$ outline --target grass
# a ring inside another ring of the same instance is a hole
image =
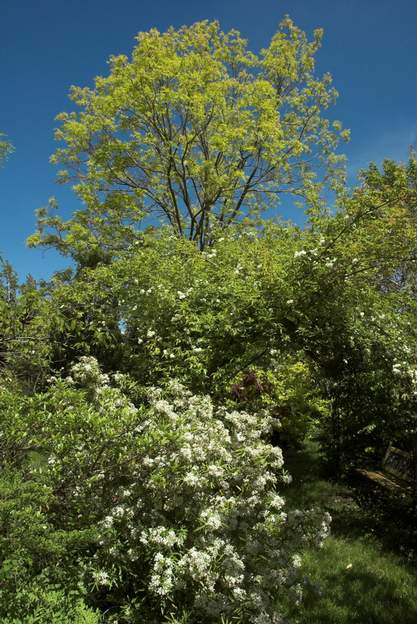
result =
[[[398,518],[390,519],[384,512],[383,506],[360,506],[357,502],[352,489],[345,484],[329,481],[323,475],[317,446],[310,445],[305,450],[295,453],[288,458],[288,467],[293,476],[293,483],[287,493],[288,504],[295,507],[318,506],[330,512],[333,518],[332,533],[321,550],[311,550],[304,553],[304,563],[306,576],[303,606],[290,615],[291,624],[417,624],[417,567],[414,546],[415,535],[410,528],[402,525]]]

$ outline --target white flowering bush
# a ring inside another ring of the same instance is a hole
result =
[[[190,622],[221,622],[221,616],[248,623],[281,622],[281,602],[291,594],[300,599],[300,552],[308,542],[321,543],[328,531],[328,519],[315,512],[287,511],[278,487],[287,480],[281,450],[266,443],[263,438],[270,425],[269,417],[215,408],[208,396],[194,396],[177,382],[170,382],[165,389],[151,388],[148,405],[135,406],[120,388],[126,384],[122,374],[103,376],[94,358],[84,358],[72,369],[70,379],[54,382],[49,392],[25,400],[25,428],[16,427],[16,412],[9,422],[8,439],[14,437],[12,458],[18,448],[42,448],[31,468],[30,479],[45,489],[38,506],[41,517],[38,540],[29,546],[36,551],[46,538],[58,546],[62,568],[56,564],[57,547],[41,557],[54,582],[67,585],[66,570],[71,576],[71,587],[79,583],[87,588],[87,605],[105,612],[105,622],[162,622],[171,617]]]
[[[108,593],[108,600],[119,607],[117,617],[129,621],[160,621],[161,614],[191,613],[191,621],[218,622],[221,614],[237,617],[246,622],[279,622],[279,594],[291,588],[296,594],[300,592],[298,573],[301,561],[297,553],[309,540],[321,543],[328,531],[328,518],[317,519],[315,513],[286,513],[284,499],[277,493],[277,485],[286,479],[281,450],[264,442],[262,438],[272,424],[267,416],[215,409],[208,396],[194,396],[178,383],[172,382],[163,390],[155,388],[150,391],[150,406],[144,409],[135,409],[119,390],[102,384],[96,390],[96,409],[106,412],[107,419],[119,419],[118,432],[110,444],[123,451],[118,455],[118,465],[104,466],[102,457],[89,477],[90,482],[100,482],[109,503],[97,525],[99,533],[99,546],[94,554],[92,575],[97,592]],[[84,380],[82,369],[96,370],[96,364],[85,359],[73,369],[74,381]],[[85,451],[91,459],[91,449],[86,446]]]

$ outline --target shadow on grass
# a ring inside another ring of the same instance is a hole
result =
[[[286,498],[289,506],[303,508],[317,506],[333,515],[332,534],[339,537],[377,539],[379,546],[389,552],[402,556],[405,552],[417,555],[417,523],[398,498],[374,495],[356,488],[348,483],[329,479],[322,462],[319,446],[311,442],[301,451],[287,453],[287,467],[293,478],[292,486],[286,490]]]
[[[416,578],[393,559],[377,552],[372,546],[365,543],[345,541],[337,538],[330,538],[325,546],[319,553],[309,552],[305,558],[305,570],[312,582],[306,585],[304,604],[299,612],[293,614],[292,622],[302,624],[417,624],[417,595]]]
[[[417,575],[413,547],[415,534],[411,528],[388,514],[381,505],[359,504],[354,492],[349,485],[325,479],[318,447],[310,444],[305,450],[287,454],[287,467],[293,477],[293,482],[286,492],[288,507],[305,508],[315,506],[330,512],[333,518],[332,535],[321,550],[307,551],[304,555],[305,572],[310,581],[306,582],[305,599],[301,609],[293,613],[290,622],[297,624],[417,624]]]

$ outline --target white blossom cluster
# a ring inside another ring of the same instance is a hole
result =
[[[392,367],[393,374],[408,380],[409,385],[412,397],[417,397],[417,366],[410,363],[406,361],[402,361],[394,360]]]
[[[89,356],[81,356],[78,362],[71,367],[71,377],[67,378],[67,381],[72,381],[82,386],[92,390],[98,389],[108,385],[109,381],[108,375],[102,373],[96,358]]]
[[[319,248],[313,248],[309,249],[301,249],[294,252],[294,259],[307,258],[313,262],[311,263],[316,263],[319,261],[324,261],[324,266],[329,269],[333,268],[337,261],[337,257],[324,256],[324,255]],[[320,238],[319,245],[325,245],[325,240]],[[357,257],[351,262],[354,264],[358,262]]]
[[[134,408],[120,390],[110,387],[91,358],[79,362],[71,373],[78,382],[83,378],[89,386],[94,375],[98,385],[94,401],[99,413],[118,424],[118,432],[109,448],[120,447],[120,453],[112,456],[111,470],[116,471],[121,462],[124,483],[116,485],[109,478],[108,468],[94,464],[100,472],[93,476],[94,484],[100,483],[107,495],[110,487],[116,488],[108,500],[114,501],[103,513],[99,526],[99,547],[94,556],[94,583],[106,588],[128,583],[129,594],[143,596],[143,601],[123,605],[123,609],[136,609],[135,617],[150,621],[161,612],[186,610],[194,615],[193,621],[218,622],[221,616],[239,616],[241,622],[276,623],[280,621],[279,595],[290,587],[297,597],[301,593],[298,578],[301,560],[297,553],[308,542],[321,542],[328,533],[329,518],[314,512],[286,513],[284,500],[276,489],[285,478],[281,450],[266,443],[264,437],[272,422],[266,414],[252,414],[216,409],[209,397],[193,395],[174,380],[163,390],[154,387],[150,392],[149,406]]]

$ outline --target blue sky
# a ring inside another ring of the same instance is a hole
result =
[[[345,150],[349,159],[349,173],[352,181],[358,169],[372,160],[378,163],[384,158],[406,160],[409,145],[417,146],[417,0],[259,0],[255,2],[247,0],[156,0],[144,2],[140,0],[74,0],[70,3],[59,0],[3,0],[1,10],[1,27],[0,65],[2,94],[0,102],[0,128],[14,144],[16,151],[0,171],[0,207],[1,213],[0,254],[11,262],[22,278],[29,272],[36,277],[47,277],[55,270],[68,264],[53,252],[25,249],[25,239],[35,228],[34,210],[55,194],[66,216],[80,205],[71,191],[55,184],[55,168],[49,164],[49,157],[55,148],[53,136],[55,114],[70,108],[67,96],[70,85],[90,85],[94,76],[108,72],[106,61],[110,54],[131,53],[136,33],[154,27],[164,31],[169,25],[179,26],[203,19],[219,19],[223,29],[238,28],[249,41],[254,51],[266,45],[281,19],[287,12],[299,26],[310,33],[318,26],[325,29],[324,45],[318,56],[318,72],[331,71],[340,96],[331,114],[352,130],[352,140]]]

